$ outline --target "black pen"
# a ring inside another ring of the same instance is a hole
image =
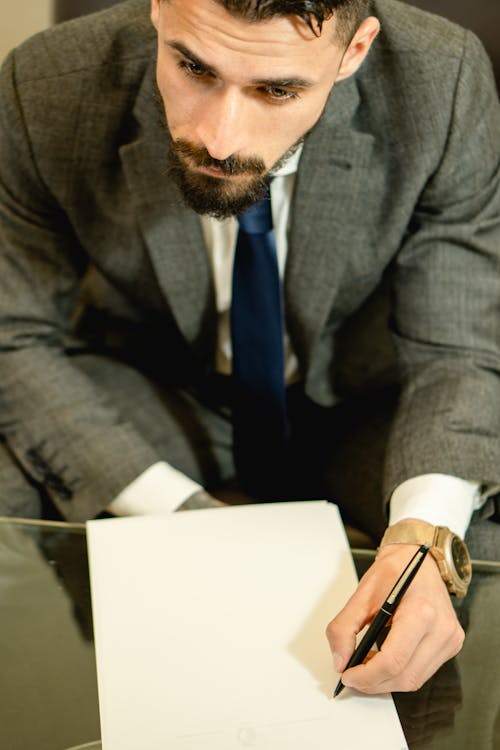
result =
[[[408,587],[418,571],[429,549],[427,545],[422,545],[414,555],[393,587],[384,603],[373,620],[358,646],[352,655],[345,669],[346,670],[357,665],[361,664],[381,633],[390,618],[394,613]],[[340,679],[333,694],[334,698],[338,696],[344,687]]]

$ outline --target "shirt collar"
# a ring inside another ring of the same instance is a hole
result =
[[[280,168],[273,173],[273,177],[283,177],[297,172],[303,148],[303,142],[297,149],[285,162]]]

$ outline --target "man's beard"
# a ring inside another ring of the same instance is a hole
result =
[[[179,188],[185,203],[197,213],[210,215],[218,219],[222,219],[241,214],[264,197],[274,172],[278,170],[303,142],[308,132],[299,138],[267,172],[264,162],[257,156],[242,158],[232,156],[220,161],[211,157],[206,148],[196,146],[185,139],[171,140],[163,101],[155,79],[154,81],[154,101],[161,126],[169,136],[169,149],[167,157],[167,174],[172,178]],[[198,171],[186,161],[186,156],[194,167],[215,168],[228,177],[213,177]],[[231,179],[231,175],[240,175],[241,179]]]
[[[206,148],[196,146],[181,138],[171,143],[167,163],[168,173],[177,184],[187,205],[199,214],[207,214],[219,219],[240,214],[264,197],[274,171],[295,151],[304,138],[302,138],[288,150],[273,167],[271,171],[267,171],[264,162],[258,157],[240,158],[234,155],[222,160],[212,158]],[[214,177],[198,171],[195,167],[214,168],[227,177]],[[233,179],[236,174],[242,178]]]

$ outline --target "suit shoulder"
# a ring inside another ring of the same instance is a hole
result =
[[[488,112],[490,121],[498,122],[498,101],[490,62],[482,45],[473,33],[441,17],[422,11],[399,0],[373,0],[371,6],[373,14],[380,20],[381,30],[355,80],[360,102],[355,116],[354,127],[375,137],[384,159],[390,159],[393,164],[414,158],[418,161],[428,163],[428,174],[437,168],[448,144],[451,130],[457,132],[480,126],[481,112]]]
[[[88,168],[115,160],[121,144],[129,139],[135,128],[133,110],[143,86],[153,78],[154,65],[155,33],[149,18],[148,0],[127,0],[107,10],[65,23],[36,35],[18,47],[6,58],[0,74],[0,146],[32,158],[48,183],[63,179],[63,168],[54,177],[56,165],[64,164],[67,171],[84,162]]]
[[[82,74],[87,74],[111,67],[117,68],[126,61],[150,59],[154,51],[155,37],[154,30],[149,18],[149,3],[145,0],[127,0],[108,9],[56,25],[31,37],[13,50],[10,57],[13,58],[16,72],[16,83],[18,87],[53,78]]]
[[[482,44],[474,33],[446,19],[397,0],[373,0],[371,4],[373,14],[380,20],[381,31],[371,50],[366,64],[361,71],[361,77],[368,83],[379,79],[393,84],[394,90],[410,92],[415,98],[432,99],[436,104],[440,96],[444,97],[441,103],[444,108],[447,99],[452,98],[459,75],[479,84],[483,80],[487,85],[487,89],[493,91],[491,63]]]
[[[456,58],[461,56],[465,31],[461,26],[443,17],[418,8],[400,0],[371,0],[372,13],[381,21],[381,45],[387,49],[397,50],[401,53],[415,53],[427,56],[431,59],[442,57]]]

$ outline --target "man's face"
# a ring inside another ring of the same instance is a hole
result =
[[[262,196],[271,169],[294,147],[319,119],[330,91],[340,72],[344,50],[335,42],[334,19],[327,20],[319,37],[299,18],[277,16],[265,21],[252,22],[234,17],[213,0],[152,0],[152,19],[158,33],[157,81],[173,143],[170,157],[172,174],[179,184],[189,205],[200,213],[208,213],[221,217],[240,212]]]

